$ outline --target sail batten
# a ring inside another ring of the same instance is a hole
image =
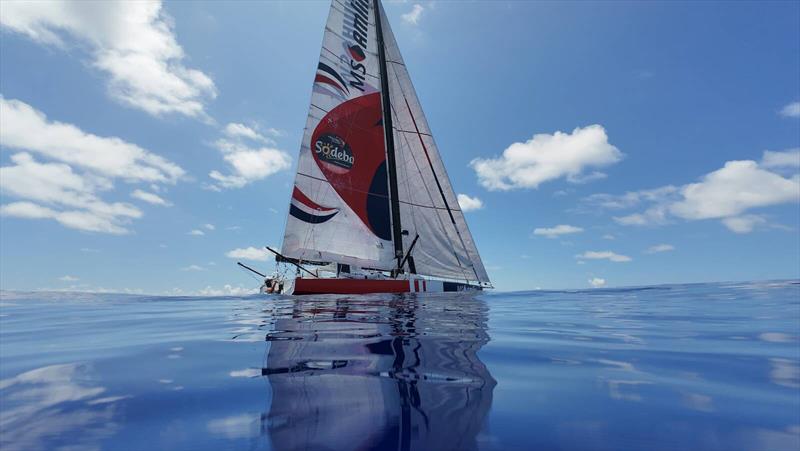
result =
[[[490,283],[467,225],[387,19],[379,0],[333,0],[326,25],[303,138],[282,248],[284,256],[300,260],[327,261],[393,271],[401,261],[407,262],[405,269],[422,275],[471,282]],[[403,260],[416,236],[418,240],[408,259]]]

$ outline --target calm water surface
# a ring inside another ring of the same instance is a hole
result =
[[[729,284],[707,284],[565,292],[544,291],[471,295],[264,297],[195,298],[4,292],[0,306],[0,447],[4,450],[70,449],[415,450],[517,450],[540,449],[583,450],[800,450],[800,281]]]

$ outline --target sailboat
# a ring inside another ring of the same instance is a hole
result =
[[[273,250],[277,262],[294,269],[295,275],[278,274],[266,278],[261,291],[290,294],[350,294],[462,291],[491,287],[490,281],[460,207],[383,8],[379,0],[332,0],[313,86],[310,109],[302,141],[281,251]]]

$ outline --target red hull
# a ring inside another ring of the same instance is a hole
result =
[[[386,280],[364,279],[304,278],[297,278],[295,281],[294,289],[292,294],[298,295],[315,294],[357,294],[380,293],[403,293],[410,292],[410,285],[408,280]]]

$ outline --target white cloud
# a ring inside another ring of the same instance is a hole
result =
[[[600,288],[605,286],[606,284],[606,280],[602,278],[592,277],[594,278],[589,279],[588,282],[593,288]]]
[[[629,192],[622,195],[614,195],[602,193],[590,195],[582,200],[582,203],[590,207],[597,207],[607,209],[622,209],[634,207],[644,202],[658,202],[673,194],[678,191],[677,187],[670,185],[654,189]]]
[[[679,187],[667,186],[653,190],[630,192],[620,196],[597,194],[584,199],[586,203],[602,208],[617,209],[630,208],[646,202],[652,204],[642,212],[613,217],[615,221],[624,225],[655,225],[669,223],[671,218],[690,220],[719,219],[727,228],[737,233],[748,233],[757,226],[766,224],[766,219],[762,216],[747,213],[753,209],[800,201],[800,173],[788,176],[769,170],[775,168],[795,170],[800,167],[800,151],[792,149],[784,152],[765,152],[760,164],[752,160],[729,161],[721,168],[703,176],[700,181]]]
[[[194,264],[181,268],[182,271],[206,271],[204,270],[206,269],[201,266]]]
[[[69,37],[87,49],[91,55],[91,65],[109,75],[108,90],[110,95],[124,104],[157,115],[173,113],[194,117],[206,117],[203,103],[216,96],[216,88],[213,81],[204,72],[184,66],[185,54],[175,37],[173,20],[164,12],[160,1],[137,2],[91,2],[69,1],[37,2],[8,1],[0,3],[0,25],[6,29],[22,34],[39,43],[64,48],[68,47],[65,38]]]
[[[764,168],[800,168],[800,149],[790,149],[782,152],[768,151],[764,152],[760,166]]]
[[[413,5],[410,11],[401,15],[402,20],[407,23],[412,25],[416,25],[418,24],[422,14],[424,11],[424,7],[419,3]]]
[[[171,206],[172,204],[161,197],[153,193],[148,192],[138,189],[137,189],[131,193],[131,196],[135,198],[151,204],[163,206]]]
[[[649,247],[645,252],[651,254],[664,252],[671,251],[672,251],[676,248],[672,245],[668,244],[660,244]]]
[[[190,235],[195,236],[202,236],[206,234],[201,230],[197,229],[196,229],[194,229],[187,233]]]
[[[185,171],[173,163],[134,144],[128,143],[117,137],[102,137],[85,132],[73,125],[50,120],[41,112],[21,101],[0,97],[0,145],[6,147],[34,152],[53,159],[91,171],[103,177],[118,178],[133,182],[145,182],[174,183],[185,175]]]
[[[73,276],[67,275],[64,276],[60,277],[59,276],[58,280],[66,282],[74,282],[79,280],[79,278]]]
[[[259,288],[250,288],[226,284],[220,289],[208,286],[198,291],[196,295],[203,296],[242,296],[256,294],[259,292]]]
[[[109,180],[94,176],[77,174],[66,164],[37,162],[29,153],[19,153],[11,156],[11,160],[15,165],[0,168],[0,193],[27,200],[3,205],[0,211],[3,215],[31,219],[54,219],[64,226],[86,231],[116,234],[122,234],[130,232],[123,226],[133,218],[142,217],[141,211],[132,205],[118,202],[112,203],[103,202],[95,192],[109,189],[112,185]]]
[[[609,251],[587,251],[582,254],[576,255],[575,258],[581,260],[593,260],[604,259],[608,260],[612,262],[628,262],[632,260],[630,257],[623,255],[617,254],[613,252]]]
[[[561,224],[554,227],[546,228],[537,228],[533,231],[533,235],[544,236],[548,238],[553,239],[557,238],[562,235],[578,233],[583,232],[583,228],[570,225]]]
[[[207,423],[207,428],[212,434],[220,435],[232,440],[246,438],[259,435],[261,420],[260,415],[252,414],[242,414],[238,415],[212,420]]]
[[[264,248],[248,247],[246,248],[238,248],[230,251],[226,253],[226,256],[233,259],[241,259],[257,261],[267,261],[272,254]]]
[[[221,189],[240,188],[252,182],[263,179],[278,172],[288,169],[291,165],[291,157],[284,151],[269,147],[262,147],[254,148],[244,144],[240,141],[224,139],[220,139],[214,143],[215,147],[223,153],[223,158],[229,164],[232,174],[224,174],[216,170],[211,171],[209,175],[216,183],[211,185],[212,189]]]
[[[273,140],[264,136],[253,128],[240,123],[230,123],[223,129],[224,134],[232,138],[245,138],[256,141],[267,143],[273,143]],[[268,132],[274,135],[279,132],[274,129],[269,129]]]
[[[743,234],[752,232],[757,226],[766,224],[766,219],[758,215],[744,215],[740,216],[722,218],[722,222],[727,228],[735,233]]]
[[[542,183],[564,177],[572,183],[581,183],[605,176],[601,173],[596,171],[586,174],[587,169],[607,166],[620,161],[623,155],[616,147],[610,144],[604,128],[599,125],[592,125],[584,128],[577,128],[571,133],[538,134],[528,141],[515,143],[506,148],[500,157],[487,159],[473,159],[470,164],[476,172],[482,186],[490,190],[507,190],[525,188],[536,188]]]
[[[602,236],[603,239],[608,240],[614,240],[617,238],[614,235],[610,234],[606,234]]]
[[[749,209],[796,201],[800,200],[800,176],[789,179],[772,172],[759,168],[755,161],[727,161],[723,168],[705,175],[700,182],[686,185],[681,190],[682,200],[671,205],[670,213],[685,219],[705,219],[737,216]]]
[[[800,117],[800,102],[793,102],[784,106],[780,111],[780,115],[786,117]]]
[[[212,231],[216,229],[216,228],[213,224],[207,223],[202,226],[206,229]]]
[[[477,197],[471,197],[465,194],[458,194],[457,197],[458,203],[460,207],[463,212],[467,212],[482,209],[484,205],[482,201]]]

